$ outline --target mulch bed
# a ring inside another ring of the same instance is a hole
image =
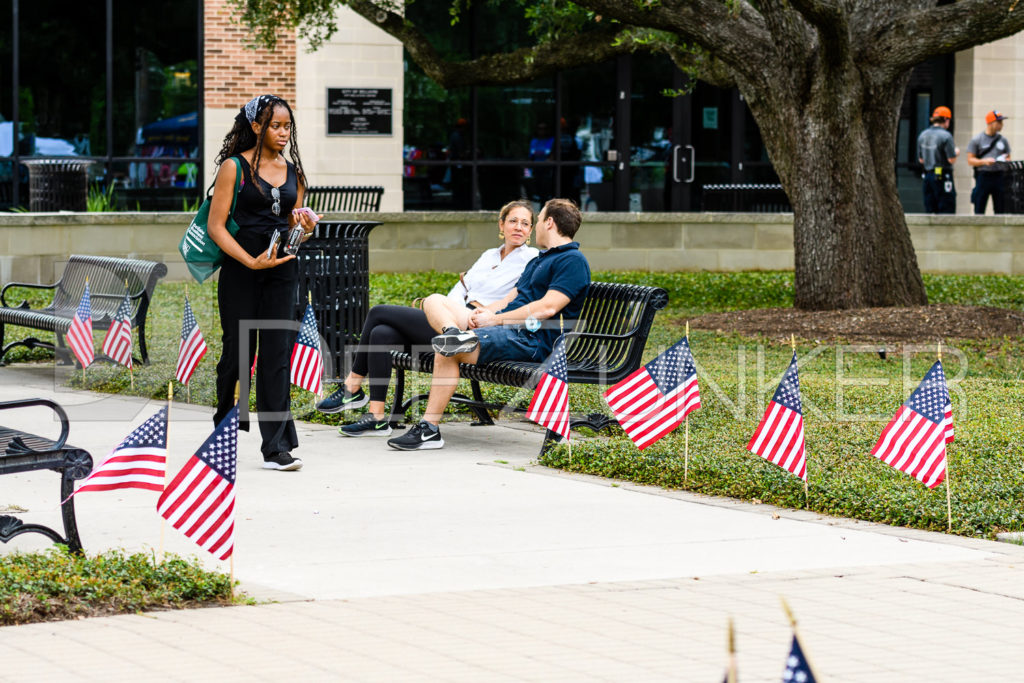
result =
[[[806,311],[794,309],[759,309],[709,314],[689,319],[691,328],[789,340],[791,334],[802,339],[818,341],[861,341],[924,342],[948,339],[987,339],[1024,336],[1024,312],[993,307],[939,304],[919,307],[853,309],[834,311]]]

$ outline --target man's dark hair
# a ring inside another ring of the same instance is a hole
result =
[[[568,199],[555,198],[548,201],[544,206],[543,210],[546,216],[553,219],[559,234],[572,239],[580,227],[582,220],[581,212],[574,202]]]

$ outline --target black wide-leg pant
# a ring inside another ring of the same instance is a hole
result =
[[[298,274],[297,262],[293,260],[271,269],[253,270],[226,255],[218,285],[218,300],[222,330],[222,355],[217,366],[217,408],[213,423],[218,424],[235,404],[234,391],[242,366],[248,373],[259,345],[256,373],[256,403],[262,440],[261,450],[265,457],[277,452],[290,452],[298,446],[297,434],[290,411],[290,355],[296,337],[294,305]],[[266,249],[268,238],[261,236],[250,236],[240,231],[236,238],[240,245],[253,256]],[[247,349],[242,349],[241,338],[244,324],[249,327]],[[248,396],[240,396],[239,403],[248,405]],[[239,426],[248,431],[248,421]],[[244,350],[246,357],[239,357]]]

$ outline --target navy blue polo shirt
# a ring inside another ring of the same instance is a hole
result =
[[[539,256],[528,262],[516,285],[517,296],[503,311],[513,310],[540,299],[552,288],[566,295],[571,301],[559,312],[565,323],[566,332],[573,328],[568,321],[577,319],[582,309],[588,290],[591,278],[590,267],[585,257],[579,250],[579,243],[574,241],[567,244],[554,247],[541,252]],[[559,336],[558,314],[551,320],[543,321],[542,329],[536,333],[542,343],[550,350]]]

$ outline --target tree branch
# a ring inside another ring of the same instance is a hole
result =
[[[894,73],[914,66],[933,56],[952,53],[1007,37],[1024,29],[1024,4],[1017,0],[961,0],[954,3],[909,13],[895,18],[886,17],[874,27],[874,35],[864,35],[861,42],[865,49],[862,55],[865,59]]]
[[[543,43],[506,53],[490,55],[464,61],[451,61],[444,58],[418,29],[400,15],[384,9],[368,0],[347,0],[348,7],[403,43],[413,59],[429,77],[446,89],[482,83],[495,84],[510,84],[526,82],[562,69],[600,62],[614,56],[646,48],[632,39],[629,26],[610,26],[561,39],[553,43]]]
[[[834,0],[789,0],[789,4],[821,31],[832,33],[836,27],[845,24],[845,14],[839,3]]]
[[[773,43],[762,15],[746,0],[737,0],[729,4],[718,0],[666,0],[650,4],[617,0],[576,0],[576,4],[629,25],[646,27],[673,33],[684,41],[692,43],[705,49],[733,71],[755,81],[764,77],[762,68],[772,51]]]

